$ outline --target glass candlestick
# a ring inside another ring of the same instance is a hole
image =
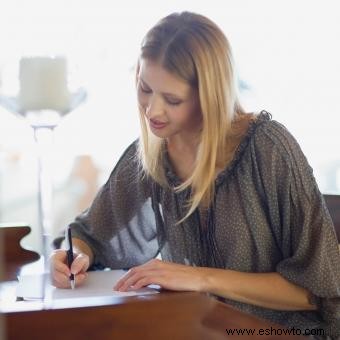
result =
[[[39,233],[41,236],[41,242],[44,267],[42,278],[42,290],[41,294],[43,299],[43,305],[46,310],[52,307],[52,293],[49,269],[49,259],[51,252],[51,234],[53,222],[52,205],[52,199],[53,193],[51,173],[53,152],[52,151],[53,133],[54,129],[59,123],[62,117],[68,114],[86,100],[86,92],[82,87],[77,91],[70,95],[70,104],[67,109],[59,112],[54,110],[47,110],[25,111],[20,108],[19,98],[13,97],[0,96],[0,105],[4,107],[9,111],[25,119],[28,124],[32,127],[34,134],[34,138],[37,152],[38,172],[38,203]]]

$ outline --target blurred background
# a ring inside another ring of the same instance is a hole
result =
[[[0,0],[0,88],[6,86],[11,76],[8,72],[24,55],[65,55],[78,78],[74,81],[86,87],[88,94],[87,102],[65,118],[55,130],[53,155],[54,159],[54,216],[53,233],[56,234],[80,212],[89,205],[99,187],[104,183],[122,152],[139,134],[139,129],[134,84],[134,69],[141,41],[146,31],[165,15],[175,11],[189,10],[208,16],[221,27],[231,42],[239,74],[243,105],[250,111],[267,110],[290,130],[299,142],[313,168],[320,190],[324,193],[340,193],[340,49],[339,45],[340,29],[340,14],[338,0],[314,0],[227,0],[223,1],[177,0],[166,2],[155,0],[134,1],[90,0]],[[37,174],[35,152],[32,131],[26,123],[0,107],[0,223],[25,222],[33,228],[32,234],[24,240],[24,246],[38,250],[37,219]]]

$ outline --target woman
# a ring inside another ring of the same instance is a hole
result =
[[[78,285],[85,281],[87,269],[91,266],[132,269],[117,283],[115,289],[124,291],[131,287],[135,289],[154,283],[168,289],[207,292],[240,309],[289,327],[304,329],[322,328],[333,337],[340,336],[340,259],[337,241],[331,219],[307,161],[296,141],[287,130],[264,111],[259,114],[248,114],[242,109],[237,96],[237,86],[230,46],[222,31],[211,20],[196,14],[184,12],[167,16],[149,31],[143,41],[136,76],[136,81],[142,133],[140,138],[129,146],[114,169],[108,181],[100,190],[90,208],[80,215],[71,225],[76,256],[71,268]],[[69,287],[70,271],[66,264],[65,250],[56,250],[51,258],[53,282],[58,287]],[[155,259],[159,252],[163,261]]]

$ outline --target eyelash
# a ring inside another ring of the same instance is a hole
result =
[[[140,84],[140,88],[143,93],[147,93],[147,94],[151,93],[151,90],[148,90],[144,89]]]
[[[168,104],[173,106],[177,106],[181,104],[181,101],[172,102],[172,101],[166,98],[165,99],[165,100]],[[149,94],[153,91],[145,89],[140,85],[140,88],[142,92],[146,94]]]

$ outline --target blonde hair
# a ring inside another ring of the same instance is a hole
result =
[[[231,160],[244,130],[244,124],[239,124],[245,116],[238,99],[237,90],[238,88],[230,45],[226,37],[216,24],[204,16],[188,12],[174,13],[160,20],[146,35],[142,43],[140,58],[157,62],[169,72],[180,77],[198,91],[200,107],[202,115],[202,130],[194,170],[189,178],[180,185],[174,188],[175,192],[182,191],[191,186],[191,196],[187,203],[187,213],[177,224],[183,221],[200,205],[206,208],[212,203],[215,189],[216,170],[225,167]],[[164,140],[152,134],[149,128],[142,108],[140,108],[140,117],[142,132],[139,147],[139,157],[144,171],[163,187],[169,187],[164,172]]]

